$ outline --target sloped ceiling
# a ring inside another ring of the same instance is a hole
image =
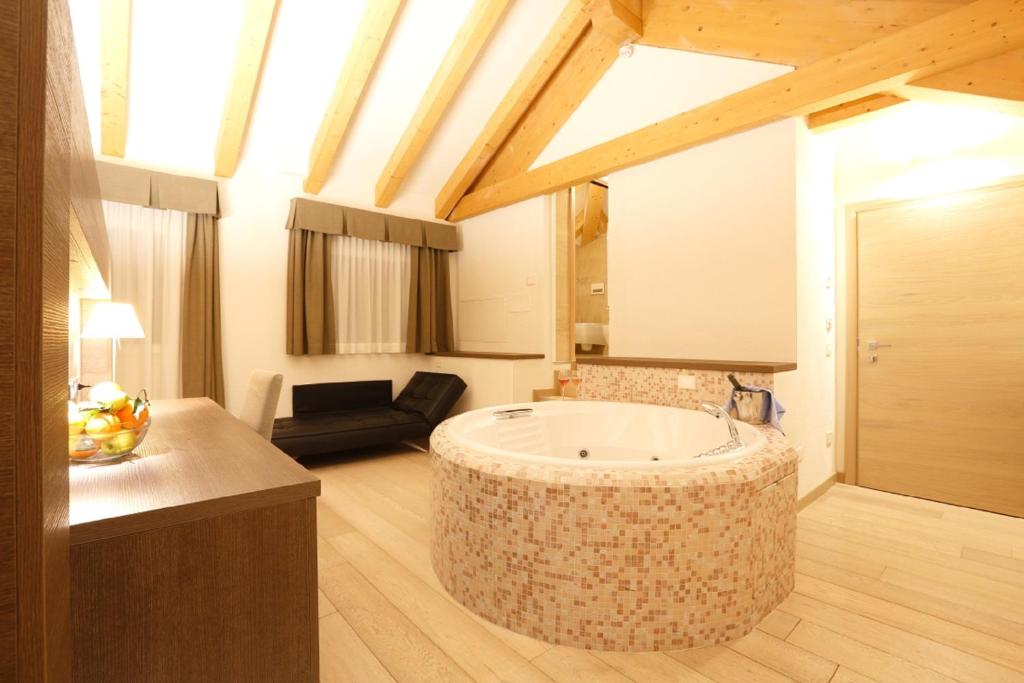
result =
[[[124,162],[198,175],[212,175],[218,128],[242,18],[243,0],[133,0],[127,143]],[[366,0],[280,0],[237,176],[276,173],[302,179],[307,170],[309,152]],[[473,0],[406,0],[353,124],[320,197],[372,208],[374,185],[432,77],[469,10]],[[549,0],[516,0],[505,16],[392,208],[400,214],[431,216],[434,198],[562,9],[562,3]],[[100,4],[94,0],[70,0],[75,37],[95,150],[99,149],[100,64],[99,33]]]
[[[788,66],[661,48],[637,45],[631,57],[617,60],[531,166],[538,167],[720,98],[793,70]]]

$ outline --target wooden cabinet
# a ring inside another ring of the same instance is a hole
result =
[[[194,680],[313,681],[318,679],[316,540],[315,500],[321,483],[302,467],[207,398],[154,402],[152,428],[136,455],[111,465],[74,465],[71,471],[71,596],[73,644],[72,674],[77,681],[190,681]]]

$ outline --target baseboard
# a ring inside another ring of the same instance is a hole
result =
[[[826,493],[838,480],[841,475],[838,473],[832,475],[816,487],[802,497],[798,499],[797,508],[798,513]]]

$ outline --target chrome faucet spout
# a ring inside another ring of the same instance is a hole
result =
[[[727,411],[720,405],[707,401],[701,401],[700,404],[701,409],[718,419],[725,419],[728,427],[731,441],[737,444],[742,445],[738,430],[734,421]]]

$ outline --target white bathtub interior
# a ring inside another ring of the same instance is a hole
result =
[[[537,462],[553,460],[563,465],[570,461],[581,466],[667,467],[689,465],[698,466],[730,461],[748,455],[763,447],[766,437],[757,429],[745,423],[736,423],[745,447],[722,455],[694,457],[728,442],[729,434],[726,422],[700,411],[642,404],[576,401],[548,401],[493,407],[469,412],[452,419],[450,436],[462,446],[513,459]],[[531,409],[533,413],[510,419],[498,419],[494,413],[513,409]]]

